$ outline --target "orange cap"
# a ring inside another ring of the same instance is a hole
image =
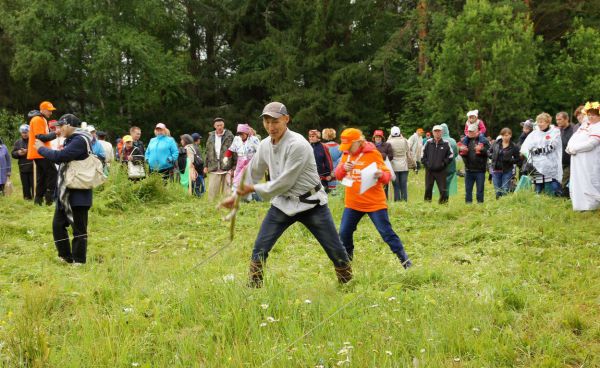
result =
[[[364,138],[361,131],[357,129],[353,128],[349,128],[344,130],[341,134],[341,143],[339,147],[340,151],[344,152],[349,150],[351,145],[355,142],[360,140]]]
[[[52,111],[56,110],[56,109],[51,102],[47,101],[43,101],[40,105],[40,110],[47,110]]]

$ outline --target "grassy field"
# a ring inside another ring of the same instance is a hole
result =
[[[244,204],[238,218],[235,242],[213,257],[209,257],[228,242],[228,225],[221,222],[221,216],[206,199],[191,199],[175,187],[164,188],[156,178],[132,185],[118,173],[96,196],[90,215],[88,265],[77,268],[57,263],[51,230],[53,207],[36,207],[20,199],[19,187],[14,196],[0,199],[0,365],[6,367],[441,367],[600,367],[600,217],[598,213],[573,213],[568,201],[523,192],[496,201],[488,183],[485,205],[464,205],[463,179],[459,183],[459,195],[451,197],[448,206],[423,203],[423,174],[409,174],[409,203],[391,203],[390,216],[415,265],[405,272],[366,217],[356,233],[355,280],[343,287],[336,284],[333,267],[314,238],[300,225],[294,225],[279,241],[268,262],[265,288],[256,290],[245,287],[249,255],[260,223],[269,206],[264,203]],[[338,225],[343,208],[341,196],[332,197],[330,207]]]

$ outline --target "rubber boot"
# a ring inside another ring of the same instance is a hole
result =
[[[351,265],[347,264],[349,265],[339,267],[335,267],[335,270],[338,281],[340,284],[344,284],[349,282],[353,277]]]
[[[255,288],[261,288],[263,285],[263,263],[260,261],[251,261],[249,269],[249,277],[248,286]]]

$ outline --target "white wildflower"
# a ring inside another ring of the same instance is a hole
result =
[[[454,360],[456,362],[460,362],[460,358],[459,357],[455,357]]]
[[[235,277],[233,274],[228,274],[223,276],[223,281],[226,282],[230,282],[234,281]]]
[[[261,322],[259,326],[261,327],[263,327],[267,326],[267,323],[263,322],[262,323]]]
[[[267,304],[261,304],[260,307],[265,310],[268,309],[269,305]]]
[[[131,365],[133,367],[138,367],[141,365],[137,362],[132,362]]]
[[[124,313],[132,313],[134,309],[131,307],[124,307],[123,310]]]
[[[270,316],[269,316],[266,318],[267,322],[271,323],[278,322],[279,320],[274,318]]]
[[[422,354],[426,352],[426,350],[427,349],[424,348],[420,349],[420,353],[422,353]]]
[[[307,299],[303,301],[305,302],[303,303],[307,304],[311,304],[313,302],[311,300]]]
[[[386,351],[385,353],[389,356],[391,356],[393,353],[390,351]]]
[[[478,333],[480,332],[480,329],[478,327],[474,327],[472,330],[473,332]]]
[[[393,297],[389,297],[388,300],[389,301],[395,301],[396,299],[396,297],[392,296]]]

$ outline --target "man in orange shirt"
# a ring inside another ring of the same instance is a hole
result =
[[[405,269],[412,265],[397,234],[393,230],[388,216],[386,198],[383,186],[390,181],[391,174],[384,162],[382,156],[373,144],[366,141],[360,130],[350,128],[342,131],[340,149],[344,153],[335,172],[336,178],[345,188],[345,207],[340,226],[340,238],[351,260],[353,259],[354,244],[353,235],[361,218],[367,213],[383,239],[400,260]],[[374,163],[377,169],[374,175],[377,183],[360,194],[362,177],[361,171]]]
[[[55,108],[51,102],[45,101],[40,104],[40,110],[34,110],[28,113],[28,117],[30,120],[30,138],[28,144],[27,160],[34,160],[35,194],[34,203],[41,205],[44,198],[47,205],[53,204],[53,197],[56,185],[57,177],[57,170],[54,164],[40,155],[34,145],[36,139],[38,135],[48,135],[49,131],[47,119],[51,117]],[[51,148],[50,141],[44,143],[44,147]]]

